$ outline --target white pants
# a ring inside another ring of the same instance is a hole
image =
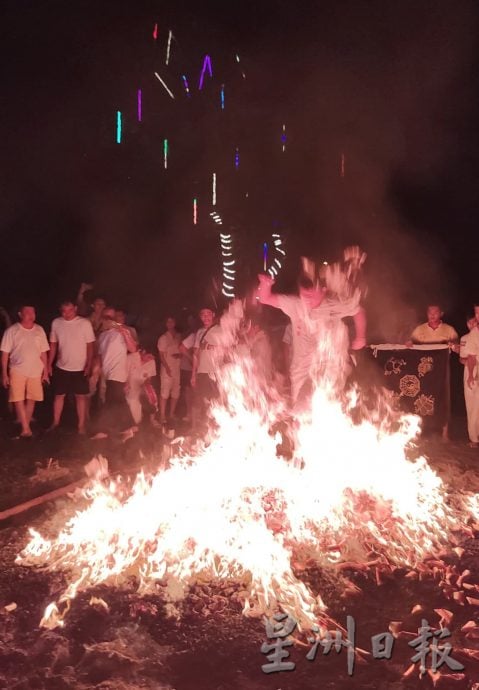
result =
[[[479,383],[476,381],[472,389],[468,386],[467,381],[468,373],[466,364],[464,375],[464,393],[467,416],[468,434],[471,442],[479,442]]]
[[[143,383],[143,379],[133,379],[128,381],[128,390],[126,394],[126,399],[132,416],[136,425],[140,424],[142,419],[142,407],[140,399]]]

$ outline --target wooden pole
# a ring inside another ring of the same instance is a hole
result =
[[[25,502],[8,509],[0,512],[0,521],[1,521],[28,510],[43,503],[57,498],[64,495],[73,490],[85,484],[87,480],[82,479],[64,486]]]
[[[0,522],[13,516],[26,511],[32,508],[54,499],[58,498],[88,483],[90,479],[81,479],[67,485],[51,491],[47,493],[3,511],[0,511]],[[131,468],[128,468],[128,474],[144,469],[144,465],[143,465]],[[104,479],[109,476],[112,477],[122,474],[119,470],[111,475],[107,474],[100,477]]]

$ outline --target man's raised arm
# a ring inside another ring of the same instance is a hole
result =
[[[265,274],[259,274],[258,277],[259,281],[259,285],[257,289],[257,296],[260,303],[271,306],[276,308],[280,308],[278,298],[278,296],[271,291],[274,281],[271,277]]]

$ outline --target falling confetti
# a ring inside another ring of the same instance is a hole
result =
[[[285,124],[283,124],[282,129],[281,139],[282,145],[282,149],[283,153],[285,152],[286,148],[286,139],[287,141],[286,134],[286,128]]]
[[[122,115],[120,111],[117,111],[117,119],[116,136],[116,140],[117,144],[121,144],[122,134]]]
[[[193,201],[193,224],[196,225],[197,225],[198,217],[198,207],[197,198],[194,198]]]
[[[164,81],[161,77],[157,72],[154,72],[154,74],[163,86],[172,99],[174,99],[175,98],[173,94]]]
[[[185,91],[187,96],[190,97],[190,92],[188,83],[187,79],[185,75],[182,75],[182,80],[184,85]]]
[[[168,140],[164,138],[163,149],[164,166],[165,170],[166,170],[168,166]]]
[[[263,269],[265,273],[267,269],[268,249],[268,244],[265,242],[264,241],[263,248]]]
[[[223,111],[225,107],[225,88],[224,84],[222,84],[220,92],[221,108]]]
[[[153,39],[156,40],[157,40],[158,36],[158,25],[159,24],[155,23],[153,31]]]
[[[237,171],[239,169],[240,161],[240,157],[239,150],[240,149],[236,148],[235,153],[235,167]]]
[[[209,55],[206,55],[203,64],[200,76],[199,85],[199,89],[200,91],[203,87],[204,78],[206,70],[208,68],[209,76],[212,77],[212,71],[211,60]]]
[[[168,66],[169,64],[171,49],[172,31],[171,29],[169,30],[167,46],[166,59],[166,65]]]
[[[239,65],[240,63],[240,58],[238,54],[235,55],[236,61]],[[241,72],[243,79],[246,79],[246,76],[244,71],[242,69]]]
[[[212,182],[212,205],[215,206],[216,204],[217,199],[216,188],[216,173],[213,173]]]

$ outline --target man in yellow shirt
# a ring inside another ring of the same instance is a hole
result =
[[[427,322],[419,325],[412,332],[410,341],[406,344],[409,346],[413,344],[449,344],[452,350],[457,352],[459,336],[455,329],[442,321],[443,312],[439,304],[430,304],[427,308]],[[448,427],[450,408],[450,393],[448,389],[447,394],[447,416],[446,421],[442,429],[442,437],[445,442],[449,441]],[[449,370],[448,368],[447,385],[449,388]]]
[[[455,345],[458,341],[459,337],[455,329],[442,321],[443,312],[439,305],[430,304],[427,308],[427,322],[419,325],[414,329],[411,338],[412,343],[417,344],[448,344]]]

